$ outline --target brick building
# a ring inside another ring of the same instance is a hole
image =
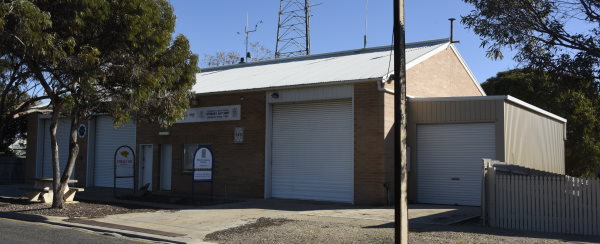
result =
[[[81,142],[82,148],[75,173],[80,185],[87,187],[113,187],[113,156],[116,146],[129,145],[137,151],[137,185],[151,184],[152,192],[171,194],[192,194],[192,154],[199,145],[209,146],[214,154],[213,188],[215,196],[223,197],[274,198],[289,198],[345,202],[357,204],[388,204],[391,199],[393,152],[393,82],[389,78],[393,69],[391,47],[387,46],[216,67],[204,69],[197,76],[197,83],[193,88],[195,96],[185,118],[170,128],[160,128],[154,125],[129,123],[120,128],[112,128],[112,119],[100,115],[87,123],[88,132]],[[407,44],[407,94],[418,99],[445,96],[444,104],[455,104],[451,97],[466,97],[478,103],[485,94],[453,45],[445,39]],[[28,177],[48,176],[50,171],[48,125],[45,115],[30,117],[28,149]],[[418,197],[418,187],[441,189],[438,182],[421,181],[414,171],[419,167],[415,156],[409,158],[412,166],[410,191],[412,201],[422,200],[434,203],[456,203],[477,206],[478,193],[461,199],[433,199]],[[467,163],[477,169],[480,157],[488,156],[502,161],[505,154],[496,149],[504,142],[502,137],[489,139],[494,148],[494,153],[474,151]],[[409,118],[409,144],[411,155],[418,155],[417,122]],[[65,120],[59,127],[59,144],[61,148],[61,161],[66,161],[66,132],[69,123]],[[475,125],[464,130],[473,131],[481,126],[472,119],[443,120],[436,116],[438,123]],[[195,183],[196,195],[207,196],[212,183]],[[131,188],[135,183],[130,179],[117,180],[116,187]],[[497,130],[502,124],[483,119],[479,122],[495,124],[495,128],[482,130]],[[532,106],[526,110],[533,114],[544,114]],[[552,125],[563,123],[555,118]]]

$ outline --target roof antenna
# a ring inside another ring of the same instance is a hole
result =
[[[259,24],[263,24],[262,20],[256,23],[253,30],[250,30],[248,26],[248,18],[249,20],[248,13],[246,15],[246,24],[244,29],[245,39],[245,54],[246,60],[248,63],[251,59],[251,55],[249,51],[248,50],[249,38],[249,34],[257,31]],[[242,34],[239,32],[237,32],[237,34]],[[243,63],[243,62],[244,61],[240,62]]]
[[[450,43],[460,43],[460,41],[455,41],[453,38],[453,22],[457,19],[453,18],[449,18],[448,20],[450,21],[450,37],[449,39]]]
[[[363,44],[363,48],[366,48],[367,44],[367,39],[368,21],[368,0],[366,0],[365,7],[365,20]]]

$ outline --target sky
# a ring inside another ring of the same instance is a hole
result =
[[[258,42],[271,50],[275,49],[279,4],[278,0],[171,0],[177,17],[175,34],[185,34],[190,41],[192,51],[203,58],[205,54],[213,54],[220,51],[232,51],[243,54],[245,49],[244,38],[243,32],[247,14],[251,28],[260,21],[257,32],[250,33],[250,42]],[[505,52],[504,60],[493,60],[485,57],[485,49],[480,47],[480,38],[460,23],[460,17],[468,14],[472,7],[461,0],[405,0],[406,43],[449,37],[449,18],[456,18],[454,29],[454,39],[460,41],[456,46],[469,67],[479,82],[483,82],[499,72],[518,67],[511,52]],[[366,0],[312,0],[310,4],[319,4],[311,9],[312,13],[310,25],[311,53],[314,54],[362,48],[365,25],[365,10]],[[368,47],[391,45],[393,17],[392,0],[368,0],[368,25],[367,29]]]

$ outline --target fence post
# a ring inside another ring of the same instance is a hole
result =
[[[481,190],[481,216],[484,224],[489,226],[491,221],[494,221],[495,201],[494,197],[495,195],[494,180],[495,182],[494,173],[494,168],[491,159],[483,159],[482,183]]]

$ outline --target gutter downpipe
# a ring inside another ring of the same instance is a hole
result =
[[[383,76],[380,81],[377,81],[377,90],[383,92],[389,93],[390,94],[394,94],[394,90],[387,88],[384,87],[384,84],[391,80],[393,76],[393,72],[391,73],[389,73]]]

